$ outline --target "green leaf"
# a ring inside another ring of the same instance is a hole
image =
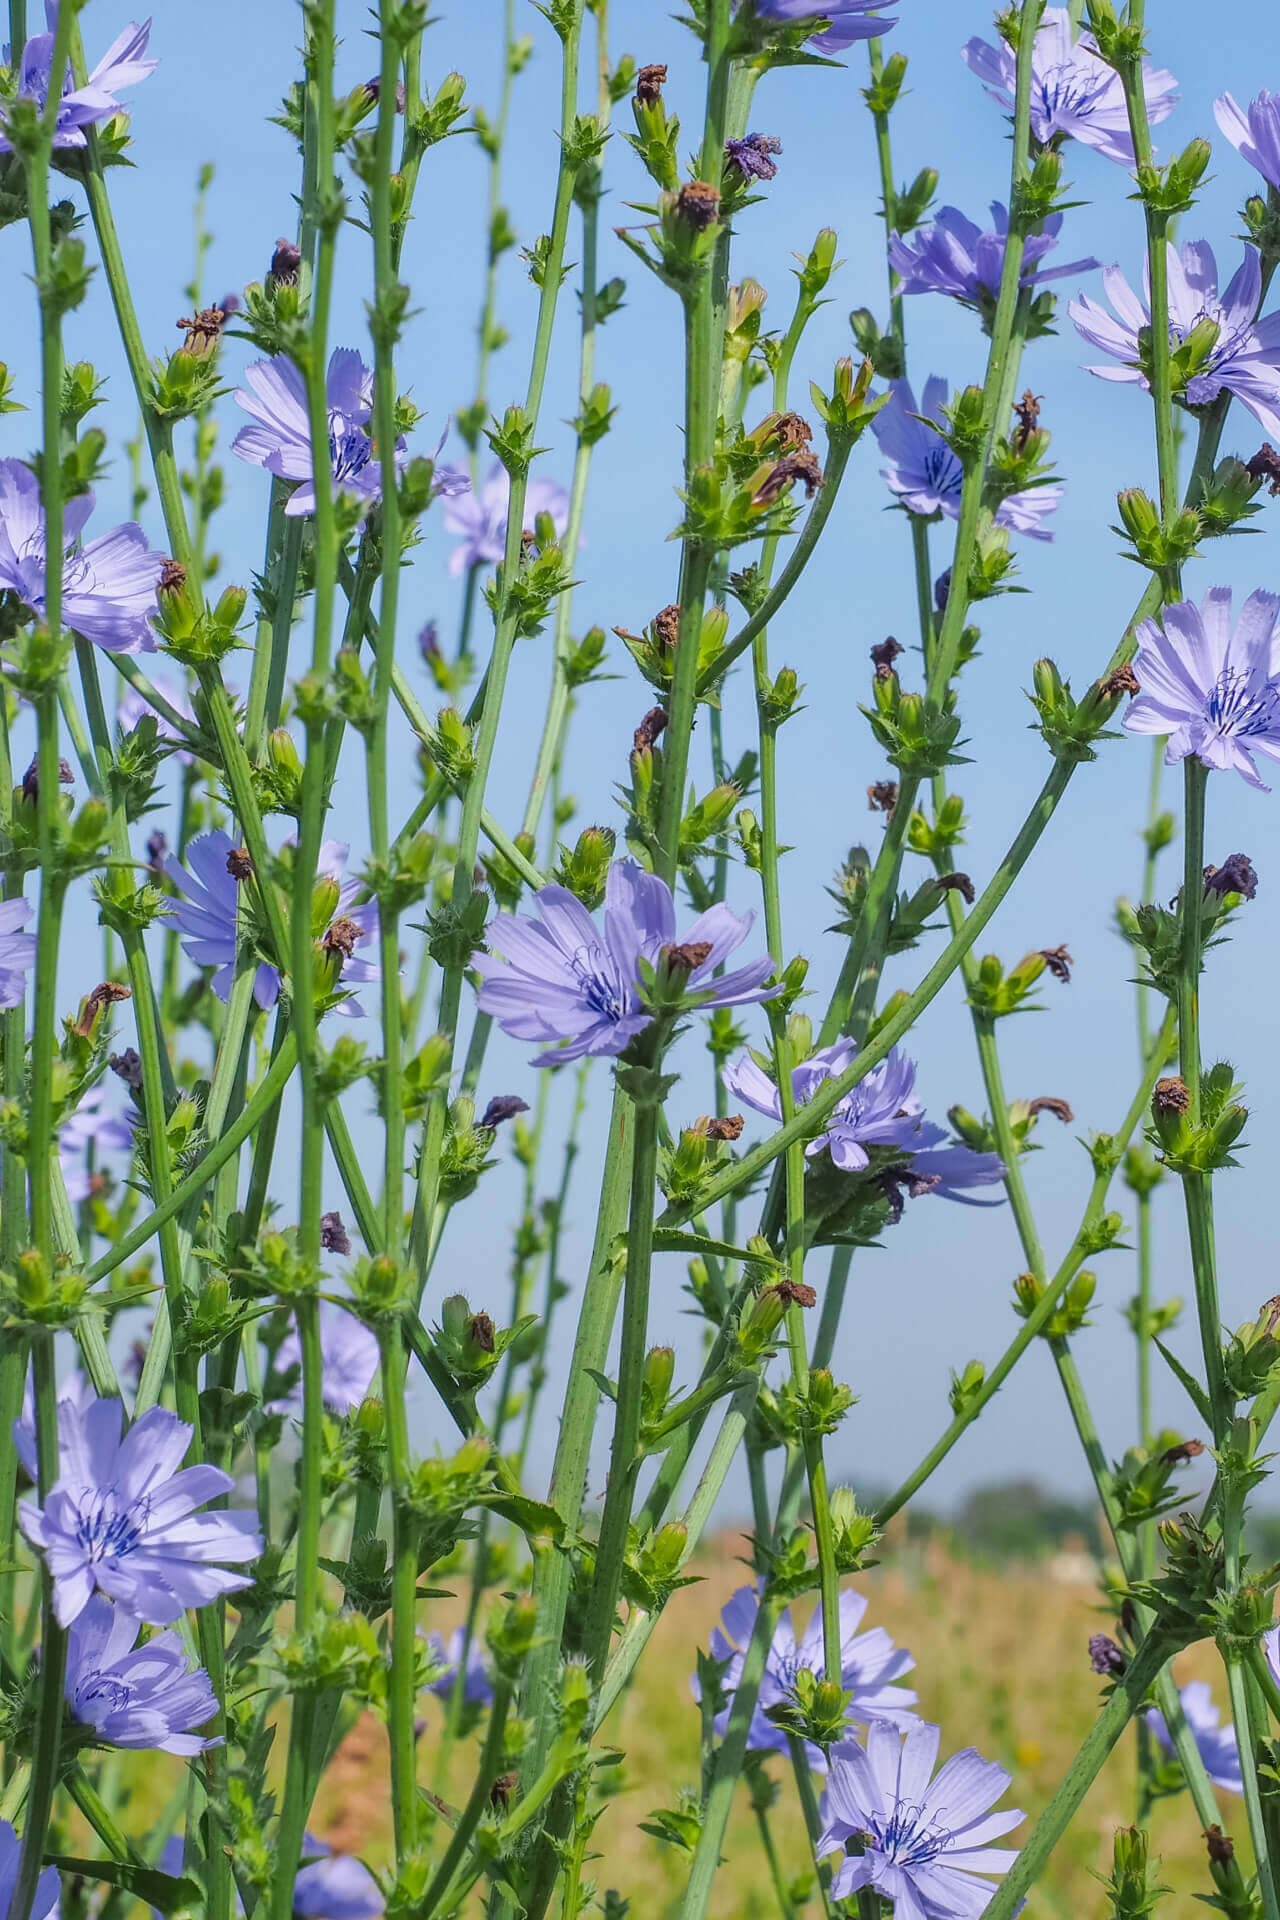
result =
[[[558,1545],[563,1541],[565,1533],[564,1519],[553,1506],[521,1495],[501,1493],[483,1495],[483,1504],[516,1526],[530,1539],[549,1539]]]
[[[205,1897],[204,1888],[190,1876],[174,1877],[152,1867],[110,1859],[96,1860],[45,1853],[44,1860],[62,1872],[111,1885],[129,1893],[166,1915],[184,1907],[203,1904]]]
[[[1213,1415],[1209,1399],[1200,1384],[1165,1346],[1159,1339],[1155,1338],[1153,1343],[1188,1394],[1205,1425],[1212,1431]]]
[[[676,1230],[655,1228],[653,1235],[653,1251],[658,1252],[686,1252],[698,1254],[710,1253],[724,1259],[730,1259],[742,1262],[758,1261],[759,1257],[729,1243],[693,1233]]]

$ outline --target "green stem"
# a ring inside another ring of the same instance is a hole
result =
[[[432,1920],[433,1915],[454,1912],[453,1905],[445,1905],[445,1894],[465,1857],[477,1825],[489,1806],[494,1783],[501,1771],[506,1724],[513,1696],[513,1683],[500,1675],[495,1682],[485,1740],[472,1789],[441,1862],[424,1897],[420,1910],[421,1920]]]
[[[387,1474],[392,1507],[392,1638],[389,1683],[389,1728],[391,1752],[391,1789],[397,1862],[401,1864],[414,1847],[417,1829],[417,1787],[415,1725],[417,1534],[406,1496],[412,1467],[405,1400],[406,1359],[400,1329],[393,1324],[379,1333],[387,1441]]]

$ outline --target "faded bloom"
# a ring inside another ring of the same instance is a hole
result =
[[[227,1001],[234,976],[237,940],[238,884],[226,864],[237,849],[228,835],[218,828],[197,837],[186,847],[186,866],[174,856],[164,858],[164,872],[183,897],[170,909],[181,934],[183,950],[199,965],[215,968],[211,984],[218,997]],[[360,882],[342,879],[349,848],[344,842],[326,841],[320,849],[318,874],[341,882],[335,919],[350,923],[356,930],[355,946],[364,947],[377,940],[379,927],[377,902],[354,905]],[[257,968],[254,993],[259,1006],[274,1007],[280,991],[280,976],[276,966],[264,961]],[[379,963],[353,957],[344,960],[340,979],[344,988],[382,979]],[[359,1000],[348,996],[335,1010],[351,1018],[365,1013]]]
[[[674,900],[669,886],[629,860],[612,864],[607,877],[603,934],[577,898],[561,885],[548,885],[533,895],[540,917],[499,915],[485,933],[495,952],[473,954],[472,964],[483,977],[477,1004],[514,1038],[549,1044],[533,1064],[557,1065],[585,1056],[620,1054],[654,1017],[641,996],[640,959],[654,966],[676,940]],[[679,951],[690,960],[685,991],[702,1008],[747,1004],[770,998],[773,964],[767,954],[732,973],[716,976],[716,969],[743,943],[755,916],[736,916],[721,902],[699,917],[685,933]]]
[[[21,1850],[21,1843],[11,1824],[0,1819],[0,1913],[8,1914],[16,1884]],[[39,1875],[30,1920],[56,1920],[60,1896],[60,1876],[55,1868],[49,1867]]]
[[[106,1092],[106,1083],[100,1080],[85,1092],[74,1112],[62,1125],[58,1133],[58,1148],[68,1197],[76,1206],[88,1198],[91,1190],[91,1176],[81,1157],[91,1143],[97,1151],[133,1151],[133,1127],[123,1112],[105,1110],[103,1104]]]
[[[725,162],[733,165],[744,178],[765,183],[775,178],[778,171],[774,156],[782,152],[782,141],[776,136],[757,133],[749,133],[740,139],[730,139],[725,144]]]
[[[945,426],[944,405],[948,397],[948,385],[940,376],[931,376],[925,384],[923,408],[917,409],[913,390],[906,380],[890,382],[890,400],[875,416],[871,426],[887,465],[880,473],[906,510],[926,518],[939,514],[958,519],[964,472],[959,457],[935,429]],[[1049,542],[1054,537],[1040,522],[1060,504],[1064,490],[1055,484],[1021,490],[1006,497],[995,511],[995,523],[1013,532]]]
[[[1036,140],[1045,145],[1057,137],[1070,137],[1099,151],[1105,157],[1128,168],[1134,165],[1134,155],[1122,82],[1119,74],[1099,57],[1093,36],[1084,30],[1075,38],[1067,7],[1046,7],[1036,39],[1033,55],[1030,121]],[[994,46],[975,37],[962,48],[962,57],[993,99],[1013,112],[1016,78],[1016,54],[1003,40]],[[1143,85],[1149,119],[1153,124],[1167,118],[1178,101],[1175,77],[1143,60]]]
[[[194,1509],[235,1486],[231,1476],[210,1465],[182,1468],[193,1430],[165,1408],[152,1407],[121,1438],[122,1404],[117,1398],[93,1399],[82,1409],[63,1401],[58,1405],[59,1477],[41,1507],[28,1500],[19,1505],[21,1531],[43,1558],[54,1580],[54,1611],[60,1625],[69,1626],[86,1608],[96,1587],[141,1619],[165,1627],[178,1619],[187,1606],[199,1606],[252,1584],[251,1578],[214,1563],[255,1561],[263,1549],[255,1512],[245,1509],[198,1514]]]
[[[25,992],[25,976],[35,964],[36,943],[35,936],[21,931],[31,919],[34,909],[27,900],[19,898],[0,904],[0,1009],[9,1009],[21,1005]]]
[[[1280,596],[1257,590],[1247,598],[1234,631],[1231,624],[1232,594],[1227,587],[1210,588],[1200,608],[1189,600],[1164,608],[1161,624],[1149,618],[1138,629],[1138,650],[1134,664],[1141,690],[1128,707],[1122,722],[1126,731],[1167,737],[1166,764],[1174,764],[1194,753],[1208,769],[1235,770],[1252,786],[1268,791],[1257,771],[1255,754],[1280,761],[1280,641],[1275,633]]]
[[[826,1828],[816,1848],[818,1858],[843,1851],[849,1840],[860,1839],[864,1851],[844,1856],[836,1871],[830,1893],[837,1902],[868,1886],[892,1901],[897,1920],[975,1920],[994,1892],[979,1876],[1004,1874],[1017,1858],[1016,1849],[991,1848],[987,1843],[1021,1823],[1022,1811],[988,1812],[1010,1785],[1011,1777],[1000,1765],[982,1760],[973,1747],[959,1752],[931,1779],[940,1739],[940,1728],[920,1721],[906,1731],[881,1720],[869,1728],[865,1749],[850,1741],[833,1747],[821,1812]]]
[[[999,202],[991,202],[992,227],[982,230],[954,206],[941,207],[934,221],[905,237],[893,233],[890,246],[890,263],[900,277],[903,294],[937,292],[951,296],[966,305],[980,306],[998,295],[1008,236],[1008,210]],[[1056,247],[1064,216],[1054,213],[1044,221],[1042,233],[1027,237],[1024,252],[1024,271],[1019,284],[1026,287],[1092,270],[1100,263],[1091,257],[1036,271],[1036,263]]]
[[[319,1309],[322,1359],[322,1394],[325,1405],[342,1415],[360,1407],[378,1370],[379,1350],[376,1335],[333,1301],[322,1301]],[[287,1335],[277,1352],[275,1366],[280,1373],[301,1364],[301,1342],[296,1330]],[[269,1411],[284,1412],[297,1405],[302,1395],[301,1380],[289,1400],[272,1403]]]
[[[1210,1779],[1221,1790],[1242,1795],[1243,1785],[1239,1751],[1233,1727],[1229,1720],[1222,1725],[1208,1682],[1194,1681],[1182,1687],[1179,1692],[1182,1710]],[[1151,1708],[1145,1714],[1146,1722],[1163,1748],[1170,1753],[1174,1750],[1166,1722],[1158,1709]]]
[[[510,477],[505,469],[495,463],[477,493],[455,487],[443,510],[445,528],[461,540],[450,554],[449,571],[455,577],[475,566],[499,564],[504,557],[510,494]],[[563,536],[568,524],[569,496],[560,483],[547,479],[534,479],[528,483],[525,502],[523,531],[532,534],[537,516],[549,513],[558,536]]]
[[[1177,348],[1198,325],[1216,328],[1216,335],[1199,370],[1189,381],[1180,397],[1191,407],[1207,406],[1225,390],[1235,395],[1272,437],[1280,437],[1280,312],[1255,321],[1262,296],[1262,270],[1258,251],[1247,246],[1242,264],[1223,293],[1219,294],[1216,259],[1207,241],[1167,247],[1171,343]],[[1120,364],[1087,367],[1101,379],[1149,387],[1149,266],[1143,274],[1148,304],[1140,301],[1116,266],[1104,269],[1103,284],[1117,319],[1083,294],[1069,304],[1069,313],[1081,337]]]
[[[822,53],[839,53],[856,42],[881,36],[897,24],[897,19],[885,17],[871,10],[882,5],[882,0],[828,0],[825,6],[815,6],[811,0],[755,0],[755,12],[759,18],[789,25],[812,19],[816,29],[810,36],[811,44]],[[824,23],[818,31],[819,21]]]
[[[116,39],[82,86],[77,88],[69,66],[63,78],[54,137],[54,148],[83,148],[86,144],[84,129],[124,111],[118,92],[148,77],[159,63],[145,58],[152,22],[141,23],[131,22]],[[42,112],[48,98],[58,12],[56,0],[45,0],[46,31],[25,41],[17,74],[17,98],[32,100]],[[13,150],[0,122],[0,152]]]
[[[1219,128],[1246,161],[1258,171],[1271,187],[1280,189],[1280,95],[1264,89],[1250,104],[1247,110],[1241,108],[1230,93],[1224,93],[1214,101],[1214,112]]]
[[[878,1719],[904,1726],[915,1724],[915,1691],[892,1684],[916,1665],[910,1652],[896,1647],[884,1628],[857,1633],[868,1603],[863,1595],[847,1589],[840,1594],[842,1688],[850,1694],[846,1718],[850,1725],[865,1725]],[[788,1751],[787,1735],[769,1711],[793,1703],[797,1676],[803,1668],[822,1679],[825,1669],[822,1611],[816,1608],[802,1637],[797,1639],[789,1609],[783,1610],[773,1635],[748,1736],[751,1751]],[[710,1643],[712,1657],[725,1665],[721,1682],[727,1704],[714,1722],[716,1736],[723,1738],[758,1611],[759,1599],[752,1587],[742,1587],[727,1601]],[[826,1772],[826,1760],[821,1748],[806,1742],[806,1750],[813,1770]],[[701,1697],[696,1674],[692,1682],[695,1699]]]
[[[1250,858],[1242,853],[1233,853],[1228,856],[1221,866],[1206,869],[1204,891],[1222,896],[1229,892],[1236,893],[1249,900],[1256,898],[1258,876]]]
[[[910,1174],[930,1183],[921,1190],[961,1199],[958,1188],[996,1183],[1006,1171],[998,1156],[942,1143],[948,1139],[945,1130],[927,1121],[914,1089],[917,1066],[895,1048],[858,1083],[827,1117],[824,1131],[806,1145],[806,1154],[813,1156],[828,1148],[833,1164],[843,1172],[860,1173],[870,1164],[867,1146],[900,1149],[910,1155]],[[780,1123],[783,1115],[778,1087],[749,1054],[727,1064],[721,1077],[730,1095]],[[797,1107],[806,1106],[825,1082],[845,1072],[858,1052],[854,1040],[844,1039],[816,1052],[792,1071],[792,1091]]]
[[[214,1719],[218,1707],[206,1671],[191,1666],[179,1631],[167,1630],[137,1646],[140,1620],[97,1593],[73,1622],[69,1630],[65,1692],[72,1719],[94,1729],[102,1744],[124,1748],[143,1748],[190,1756],[218,1743],[192,1731]]]
[[[79,539],[96,501],[91,489],[64,502],[63,624],[103,650],[130,653],[155,650],[156,642],[149,618],[156,610],[155,592],[165,558],[149,549],[140,526],[127,522],[83,545]],[[46,524],[37,477],[21,460],[0,460],[0,590],[8,590],[39,620],[45,613]]]
[[[446,1701],[451,1697],[457,1682],[465,1644],[466,1657],[463,1681],[463,1702],[469,1705],[488,1705],[493,1697],[492,1683],[484,1657],[483,1646],[479,1636],[473,1634],[468,1641],[464,1626],[460,1626],[451,1631],[447,1644],[437,1631],[431,1631],[425,1637],[441,1664],[440,1670],[429,1685],[429,1690]]]

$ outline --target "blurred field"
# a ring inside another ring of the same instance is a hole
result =
[[[1106,1626],[1082,1555],[991,1570],[953,1558],[939,1543],[887,1552],[885,1564],[857,1582],[871,1600],[863,1626],[883,1625],[916,1656],[920,1711],[943,1727],[942,1755],[971,1743],[1015,1776],[1010,1800],[1034,1816],[1049,1797],[1095,1714],[1101,1685],[1088,1666],[1087,1637]],[[679,1787],[698,1783],[698,1718],[687,1683],[696,1645],[705,1644],[721,1605],[743,1578],[740,1541],[729,1537],[696,1566],[703,1580],[672,1597],[632,1690],[605,1734],[628,1754],[621,1790],[596,1827],[598,1887],[615,1886],[631,1898],[631,1920],[663,1920],[676,1913],[686,1859],[638,1830],[653,1809],[674,1804]],[[1127,1739],[1091,1793],[1028,1908],[1028,1914],[1078,1920],[1105,1913],[1105,1898],[1089,1870],[1109,1871],[1113,1829],[1133,1820],[1134,1743]],[[374,1722],[361,1722],[340,1751],[317,1805],[314,1829],[334,1844],[382,1859],[388,1844],[390,1819],[383,1734]],[[1160,1910],[1167,1920],[1188,1920],[1205,1911],[1193,1896],[1211,1891],[1197,1826],[1185,1794],[1158,1804],[1150,1828],[1172,1896]],[[739,1796],[714,1906],[716,1920],[759,1920],[776,1913],[753,1816]],[[788,1784],[774,1820],[787,1874],[803,1867],[805,1842],[784,1760],[771,1763]],[[1225,1687],[1211,1647],[1194,1648],[1177,1670],[1179,1680],[1208,1677],[1225,1709]],[[1224,1824],[1246,1851],[1242,1803],[1224,1798]],[[441,1716],[434,1704],[423,1748],[429,1750]],[[466,1788],[461,1766],[452,1787],[460,1799]],[[430,1778],[430,1753],[425,1751],[423,1778]]]

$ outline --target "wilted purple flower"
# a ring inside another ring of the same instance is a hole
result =
[[[488,1102],[478,1125],[492,1131],[521,1114],[528,1111],[528,1103],[517,1095],[498,1095],[492,1097]]]
[[[199,1514],[193,1510],[234,1486],[231,1476],[208,1464],[182,1469],[193,1429],[163,1407],[151,1407],[121,1439],[122,1403],[116,1398],[94,1399],[82,1410],[64,1401],[58,1407],[60,1474],[42,1507],[29,1500],[19,1504],[20,1529],[41,1554],[53,1578],[55,1615],[64,1627],[80,1616],[97,1587],[141,1619],[164,1627],[176,1621],[187,1606],[199,1606],[253,1584],[250,1578],[213,1563],[253,1561],[263,1550],[253,1510],[233,1510]]]
[[[1174,764],[1194,753],[1208,769],[1236,769],[1251,786],[1268,791],[1257,771],[1255,753],[1280,761],[1280,642],[1275,631],[1280,597],[1258,590],[1247,598],[1234,633],[1231,624],[1232,593],[1227,587],[1210,588],[1200,608],[1188,600],[1164,608],[1161,624],[1151,618],[1140,624],[1134,668],[1141,690],[1130,703],[1123,720],[1126,731],[1167,737],[1166,764]]]
[[[1258,876],[1250,858],[1242,853],[1229,854],[1220,866],[1206,870],[1205,891],[1222,896],[1229,892],[1236,893],[1249,900],[1256,898]]]
[[[479,1637],[473,1634],[468,1640],[464,1626],[459,1626],[451,1632],[447,1644],[438,1632],[432,1630],[425,1637],[441,1664],[439,1672],[429,1684],[429,1691],[446,1700],[452,1696],[457,1681],[465,1643],[466,1660],[463,1678],[463,1702],[469,1705],[488,1705],[493,1699],[493,1688]]]
[[[1030,122],[1036,140],[1042,144],[1064,135],[1096,149],[1105,157],[1129,168],[1135,161],[1121,76],[1098,56],[1093,36],[1084,30],[1075,38],[1067,7],[1047,7],[1037,33],[1033,56]],[[994,46],[975,37],[962,48],[962,57],[993,99],[1013,112],[1016,80],[1016,54],[1003,40]],[[1178,97],[1175,77],[1143,60],[1143,86],[1150,122],[1160,122],[1172,112]]]
[[[8,1914],[16,1884],[22,1844],[11,1824],[0,1819],[0,1913]],[[57,1869],[50,1867],[42,1872],[37,1882],[35,1896],[31,1911],[31,1920],[48,1920],[57,1915],[60,1896],[60,1879]]]
[[[155,592],[165,557],[150,550],[140,526],[127,522],[83,545],[78,542],[96,501],[91,489],[64,503],[63,624],[106,651],[130,653],[155,650],[156,642],[149,618],[156,610]],[[37,477],[21,460],[0,460],[0,590],[8,590],[39,619],[45,614],[46,524]]]
[[[1264,90],[1250,102],[1247,111],[1241,108],[1230,93],[1221,94],[1214,102],[1215,117],[1222,133],[1271,186],[1280,189],[1280,95]]]
[[[1220,1715],[1213,1703],[1210,1686],[1204,1681],[1193,1681],[1182,1687],[1179,1692],[1182,1710],[1210,1779],[1221,1790],[1237,1794],[1244,1792],[1239,1750],[1232,1723],[1220,1724]],[[1157,1708],[1147,1710],[1145,1719],[1163,1749],[1173,1752],[1173,1743],[1163,1716]]]
[[[865,1749],[850,1741],[833,1747],[822,1811],[825,1829],[816,1849],[819,1858],[842,1851],[850,1840],[860,1839],[865,1851],[843,1857],[829,1891],[837,1902],[868,1886],[892,1901],[899,1920],[975,1920],[994,1892],[979,1876],[1006,1873],[1018,1856],[1016,1849],[993,1849],[986,1844],[1022,1822],[1022,1811],[987,1812],[1009,1787],[1011,1775],[970,1748],[951,1757],[931,1780],[940,1738],[940,1728],[920,1721],[905,1730],[880,1720],[869,1727]]]
[[[755,133],[749,133],[740,139],[731,139],[726,142],[725,157],[746,179],[766,182],[776,177],[777,169],[773,156],[782,152],[782,143],[777,136]]]
[[[846,1714],[849,1725],[865,1725],[877,1719],[905,1726],[915,1723],[915,1691],[892,1684],[916,1665],[910,1653],[896,1647],[885,1629],[878,1627],[860,1635],[857,1630],[868,1605],[866,1597],[847,1589],[840,1596],[842,1686],[851,1696]],[[826,1667],[821,1610],[815,1610],[802,1637],[797,1640],[789,1609],[784,1609],[773,1634],[748,1735],[748,1748],[753,1751],[787,1751],[787,1734],[769,1712],[794,1702],[797,1675],[803,1668],[822,1678]],[[727,1704],[713,1724],[717,1736],[723,1738],[757,1615],[760,1600],[751,1586],[737,1590],[722,1610],[721,1625],[711,1630],[711,1657],[724,1664],[721,1683]],[[812,1769],[826,1772],[826,1757],[818,1746],[805,1743]],[[692,1682],[695,1699],[701,1697],[696,1674]]]
[[[985,296],[993,300],[998,295],[1008,236],[1008,211],[1000,202],[991,202],[992,227],[983,231],[954,206],[941,207],[934,221],[904,238],[895,232],[890,241],[890,264],[900,277],[902,294],[939,292],[968,305],[980,305]],[[1021,285],[1025,287],[1095,269],[1100,263],[1091,257],[1035,272],[1036,263],[1056,246],[1064,217],[1059,213],[1045,219],[1042,233],[1026,238]]]
[[[897,20],[870,11],[882,5],[882,0],[827,0],[827,5],[815,6],[812,0],[755,0],[755,12],[759,18],[791,25],[810,19],[828,22],[823,29],[810,35],[812,45],[823,53],[838,53],[858,41],[881,36],[897,24]]]
[[[21,1415],[13,1422],[12,1435],[15,1450],[26,1473],[33,1483],[37,1480],[37,1445],[32,1377],[29,1372],[26,1381]],[[57,1402],[59,1409],[65,1401],[81,1412],[98,1396],[88,1378],[77,1371],[68,1376],[60,1385],[57,1392]]]
[[[36,937],[21,931],[31,918],[34,908],[24,898],[0,903],[0,1009],[9,1009],[21,1005],[25,992],[25,976],[36,963]]]
[[[185,867],[174,855],[164,858],[164,871],[183,897],[170,910],[182,936],[183,951],[198,964],[215,968],[211,984],[219,999],[228,1000],[234,975],[237,938],[238,883],[227,867],[227,857],[236,849],[228,835],[220,829],[207,832],[188,844]],[[318,874],[341,882],[335,916],[352,922],[360,932],[355,945],[364,947],[378,938],[379,922],[377,903],[354,904],[359,881],[342,879],[349,848],[345,843],[326,841],[320,849]],[[263,961],[257,968],[253,995],[263,1009],[274,1006],[280,991],[280,976],[276,966]],[[351,956],[344,961],[341,978],[344,987],[381,980],[381,967],[376,963]],[[351,996],[335,1009],[348,1017],[362,1016],[365,1008]]]
[[[1110,1636],[1102,1633],[1091,1635],[1088,1644],[1091,1670],[1098,1675],[1113,1678],[1122,1676],[1127,1668],[1128,1662],[1120,1647]]]
[[[380,1363],[377,1336],[335,1302],[323,1301],[319,1308],[322,1362],[322,1394],[325,1405],[341,1415],[362,1405]],[[297,1330],[287,1335],[277,1352],[275,1366],[280,1373],[301,1364],[301,1346]],[[290,1400],[271,1403],[270,1412],[286,1412],[300,1400],[302,1389],[300,1380]]]
[[[77,88],[69,65],[64,77],[54,136],[55,148],[85,147],[84,128],[98,123],[124,109],[117,95],[121,90],[151,75],[159,62],[145,59],[151,25],[150,19],[142,24],[130,23],[117,38],[82,87]],[[46,0],[45,12],[48,31],[26,40],[19,65],[17,97],[33,100],[42,111],[49,93],[58,9],[56,0]],[[0,122],[0,152],[13,150]]]
[[[861,1172],[869,1166],[868,1146],[899,1148],[911,1154],[911,1173],[930,1178],[929,1192],[959,1199],[958,1187],[991,1184],[1003,1178],[1004,1168],[998,1156],[940,1143],[948,1139],[944,1130],[927,1121],[914,1089],[916,1065],[895,1048],[848,1093],[826,1119],[826,1130],[807,1144],[806,1153],[813,1156],[828,1148],[833,1164],[843,1172]],[[780,1123],[783,1116],[778,1087],[749,1054],[727,1064],[721,1077],[732,1096]],[[792,1071],[792,1093],[797,1107],[806,1106],[825,1082],[845,1072],[858,1051],[854,1040],[844,1039],[817,1051]]]
[[[948,396],[948,385],[940,376],[931,376],[925,384],[923,408],[917,410],[913,389],[906,380],[890,382],[890,399],[873,418],[872,427],[881,451],[890,464],[880,473],[906,510],[926,518],[938,514],[958,519],[964,472],[959,457],[928,421],[945,424],[943,408]],[[1005,497],[994,514],[996,524],[1013,532],[1049,542],[1054,536],[1040,523],[1061,501],[1063,489],[1050,484],[1022,490]]]
[[[450,553],[449,570],[454,577],[474,566],[499,564],[504,556],[510,495],[510,476],[502,466],[494,464],[478,492],[456,490],[443,509],[444,526],[450,533],[460,536],[461,543]],[[558,537],[563,535],[568,525],[569,495],[557,481],[536,478],[528,484],[524,510],[524,529],[532,533],[536,519],[542,512],[550,515]]]
[[[302,1857],[311,1863],[300,1868],[294,1883],[292,1912],[300,1920],[372,1920],[386,1909],[384,1897],[369,1869],[356,1856],[334,1852],[327,1844],[308,1832],[304,1837]]]
[[[103,1110],[106,1084],[100,1080],[83,1094],[74,1112],[58,1130],[58,1143],[64,1181],[69,1199],[77,1205],[88,1198],[91,1188],[91,1176],[80,1157],[91,1142],[101,1151],[132,1151],[134,1130],[124,1112]]]
[[[95,1729],[100,1742],[114,1747],[152,1749],[189,1757],[221,1742],[205,1739],[193,1731],[215,1717],[218,1706],[205,1670],[190,1666],[180,1633],[170,1629],[137,1646],[140,1621],[99,1594],[91,1598],[69,1629],[65,1693],[73,1720]]]
[[[1190,407],[1210,405],[1225,389],[1234,394],[1272,437],[1280,437],[1280,312],[1254,322],[1262,295],[1262,272],[1258,251],[1246,246],[1243,263],[1220,296],[1215,255],[1206,241],[1167,246],[1171,344],[1178,346],[1199,323],[1209,322],[1219,330],[1207,358],[1180,395]],[[1069,312],[1080,336],[1121,364],[1087,368],[1099,378],[1148,388],[1150,268],[1143,270],[1148,305],[1139,300],[1116,265],[1104,270],[1103,284],[1117,319],[1083,294],[1069,304]]]
[[[534,1058],[537,1065],[557,1065],[588,1055],[618,1055],[654,1017],[641,997],[640,959],[656,966],[663,950],[676,942],[674,900],[667,884],[628,860],[613,863],[607,877],[603,936],[577,897],[560,885],[546,886],[533,895],[541,917],[499,915],[485,933],[496,953],[474,953],[471,962],[483,978],[476,1002],[513,1038],[556,1044]],[[687,996],[704,1009],[768,1000],[776,990],[765,985],[774,967],[767,955],[734,972],[716,977],[716,969],[743,943],[754,921],[751,913],[739,917],[719,902],[693,922],[680,944],[702,955],[687,975]]]

